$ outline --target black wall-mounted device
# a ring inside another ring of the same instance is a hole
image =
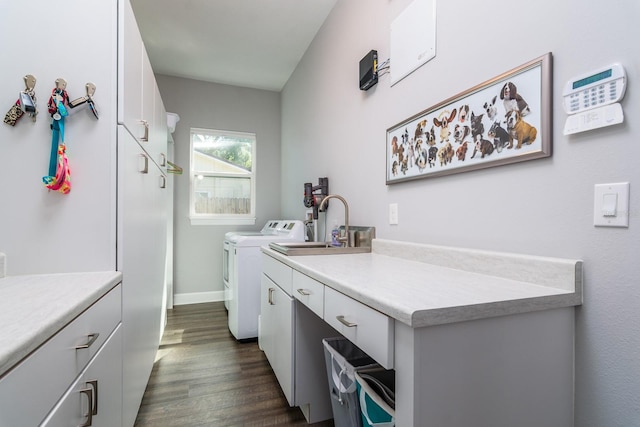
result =
[[[318,219],[319,206],[321,204],[325,197],[329,195],[328,184],[328,177],[321,178],[323,177],[317,179],[319,183],[317,186],[313,186],[312,183],[304,183],[304,206],[308,208],[313,208],[313,219],[316,220]],[[327,205],[328,208],[328,202]]]
[[[361,90],[367,90],[373,86],[378,83],[378,73],[377,69],[378,65],[378,56],[376,50],[372,50],[365,55],[362,59],[359,64],[359,86]]]

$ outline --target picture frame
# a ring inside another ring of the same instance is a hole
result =
[[[552,53],[547,53],[441,102],[387,129],[386,136],[386,185],[417,179],[436,177],[537,159],[551,156],[552,148]]]

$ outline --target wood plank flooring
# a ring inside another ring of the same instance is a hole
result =
[[[143,400],[135,423],[135,427],[262,426],[308,426],[299,408],[290,408],[266,358],[256,342],[238,343],[228,330],[226,312],[223,302],[177,306],[169,311],[167,325]],[[316,427],[334,426],[332,421],[312,425]]]

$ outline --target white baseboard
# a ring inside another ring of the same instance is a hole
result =
[[[213,291],[209,292],[199,292],[193,293],[175,294],[173,301],[174,305],[182,305],[203,303],[210,302],[217,302],[224,301],[224,291]]]

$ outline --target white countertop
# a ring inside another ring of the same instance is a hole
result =
[[[0,377],[13,366],[36,349],[85,310],[122,280],[122,274],[115,271],[101,272],[12,276],[0,278]]]
[[[426,245],[378,239],[374,239],[372,253],[360,254],[296,256],[283,255],[266,247],[261,248],[263,252],[332,288],[412,327],[420,327],[578,305],[582,304],[582,261]]]

